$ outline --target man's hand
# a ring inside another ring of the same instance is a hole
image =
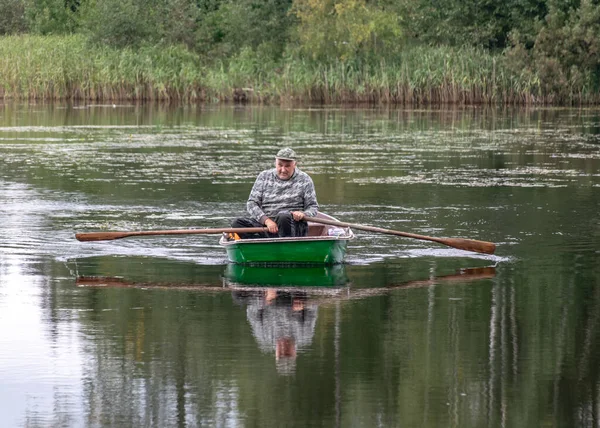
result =
[[[276,222],[270,219],[268,219],[265,221],[265,225],[270,233],[275,234],[278,232],[278,227]]]
[[[290,213],[292,214],[294,220],[297,221],[301,221],[305,219],[305,215],[304,212],[299,211],[295,211]]]

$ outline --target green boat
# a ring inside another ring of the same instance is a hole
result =
[[[231,262],[242,264],[325,264],[329,265],[343,263],[345,257],[348,241],[354,238],[354,234],[349,227],[343,228],[315,223],[308,221],[308,235],[303,237],[267,238],[234,240],[229,238],[227,234],[223,234],[219,242],[226,249],[228,257]],[[320,212],[316,217],[337,221],[336,219]]]

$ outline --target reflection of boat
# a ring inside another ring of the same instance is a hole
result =
[[[355,238],[351,228],[341,228],[308,222],[308,235],[304,237],[270,238],[231,240],[224,234],[219,242],[226,249],[229,260],[235,263],[255,264],[266,263],[302,263],[335,264],[343,262],[345,256],[348,240]],[[317,217],[334,220],[334,218],[320,212]]]
[[[387,288],[412,288],[427,287],[435,284],[450,283],[457,283],[459,284],[477,280],[490,279],[494,278],[496,275],[496,268],[493,266],[485,266],[487,267],[469,268],[461,269],[454,274],[445,275],[431,278],[424,280],[413,280],[399,285],[395,285]]]
[[[279,267],[275,266],[253,266],[229,264],[224,271],[225,285],[219,280],[201,284],[187,281],[161,281],[154,277],[149,280],[137,280],[106,276],[77,276],[76,285],[80,287],[105,288],[123,288],[162,289],[196,291],[215,293],[229,292],[233,290],[263,293],[268,289],[291,293],[297,292],[321,297],[318,304],[361,299],[388,294],[396,290],[429,287],[433,285],[465,284],[470,282],[493,279],[496,275],[496,268],[491,266],[486,267],[462,269],[454,274],[440,276],[422,280],[408,281],[400,284],[381,287],[349,288],[349,282],[344,265]]]
[[[117,278],[126,278],[127,282],[134,283],[159,284],[173,284],[200,283],[208,285],[217,285],[221,284],[223,265],[201,265],[194,263],[161,258],[133,256],[96,256],[71,259],[67,263],[68,268],[78,277]]]
[[[322,266],[289,266],[284,267],[276,266],[260,266],[233,264],[228,265],[225,271],[225,278],[230,285],[273,286],[335,287],[343,286],[348,283],[344,265]]]
[[[222,286],[213,285],[178,283],[146,282],[140,282],[128,280],[121,277],[95,276],[78,276],[75,281],[75,285],[79,287],[102,288],[127,288],[150,289],[182,290],[195,291],[220,292],[224,290]]]
[[[371,297],[383,295],[399,290],[430,287],[434,285],[447,285],[454,284],[459,285],[471,282],[492,279],[496,277],[496,269],[492,266],[487,267],[462,269],[455,274],[445,275],[430,278],[426,280],[415,280],[395,285],[391,285],[386,287],[373,287],[354,289],[340,296],[339,299],[344,300],[358,300]],[[335,301],[330,298],[329,302]]]

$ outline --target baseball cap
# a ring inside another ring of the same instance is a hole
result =
[[[276,159],[286,160],[293,161],[297,161],[297,156],[295,152],[290,148],[283,148],[277,152]]]

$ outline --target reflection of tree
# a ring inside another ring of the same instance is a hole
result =
[[[379,423],[389,426],[537,426],[542,419],[561,426],[583,426],[597,415],[598,374],[597,361],[600,295],[591,272],[582,277],[568,275],[552,282],[553,270],[538,277],[520,277],[527,268],[514,264],[502,267],[499,278],[491,268],[465,270],[456,274],[377,287],[329,289],[329,293],[294,288],[278,289],[274,300],[265,287],[229,287],[118,281],[100,281],[104,286],[77,290],[88,300],[78,322],[92,331],[85,355],[89,358],[85,380],[90,420],[137,424],[158,421],[166,425],[283,425],[290,414],[299,421],[320,421],[331,426],[350,426],[358,415],[363,426]],[[279,376],[272,363],[278,352],[273,343],[278,334],[297,336],[298,354],[294,378]],[[300,327],[288,328],[298,321],[292,307],[294,299],[315,312],[313,319],[307,311]],[[376,284],[389,284],[395,276],[389,275]],[[288,326],[274,327],[271,321],[280,319]],[[246,310],[231,307],[231,296]]]

